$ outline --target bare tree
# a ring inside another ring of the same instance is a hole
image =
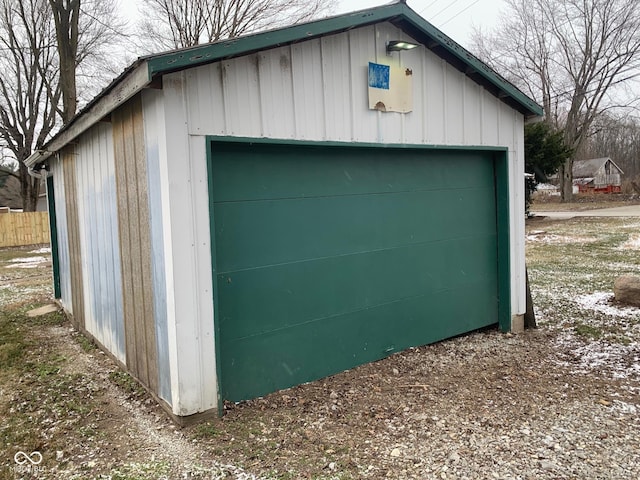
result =
[[[10,159],[18,163],[17,171],[7,168],[2,169],[4,173],[11,175],[19,180],[24,211],[35,211],[38,198],[40,182],[29,175],[24,162],[34,150],[41,147],[56,125],[56,113],[60,95],[56,80],[58,68],[55,46],[55,35],[48,6],[44,0],[25,0],[18,2],[11,0],[0,0],[0,68],[2,72],[0,79],[0,135],[5,151],[10,152]]]
[[[143,0],[145,17],[141,25],[144,39],[151,42],[150,48],[173,49],[187,47],[233,37],[267,28],[271,28],[306,21],[329,11],[334,6],[335,0],[148,0]]]
[[[74,116],[78,107],[78,70],[93,71],[95,59],[99,61],[98,71],[113,72],[110,68],[105,68],[109,63],[110,49],[118,39],[124,36],[124,25],[116,13],[116,3],[97,0],[48,0],[54,22],[56,35],[56,43],[60,67],[59,72],[59,84],[62,96],[62,108],[61,115],[64,123],[69,122]],[[106,82],[107,78],[101,78],[98,74],[98,85]],[[96,89],[89,85],[83,85],[95,94]]]
[[[76,77],[77,55],[79,32],[80,0],[49,0],[50,7],[53,15],[56,33],[56,42],[60,64],[59,83],[63,102],[62,119],[65,124],[72,119],[75,114],[77,106],[77,96]]]
[[[56,42],[58,49],[58,56],[60,63],[60,76],[59,83],[62,94],[62,121],[66,123],[73,118],[76,112],[77,103],[76,72],[76,58],[78,50],[78,32],[80,13],[80,0],[48,0],[50,5],[56,29]]]
[[[60,117],[67,123],[74,115],[77,107],[78,91],[78,69],[86,68],[91,69],[92,60],[97,59],[118,33],[113,26],[116,18],[114,3],[96,0],[71,0],[0,0],[0,95],[0,147],[3,159],[0,163],[0,170],[20,180],[24,211],[35,211],[41,183],[30,176],[24,162],[34,150],[41,148],[59,125]],[[9,161],[18,163],[17,171],[1,166]],[[96,90],[95,78],[85,83],[80,76],[81,84],[89,86]],[[61,8],[55,14],[52,8]]]
[[[594,121],[591,133],[578,154],[580,158],[588,158],[611,157],[614,161],[624,172],[625,179],[632,180],[640,175],[640,120],[629,115],[622,116],[609,113],[600,115]]]
[[[474,42],[480,56],[543,104],[546,121],[564,130],[565,142],[577,152],[587,137],[597,115],[608,109],[628,105],[631,100],[622,97],[623,89],[617,88],[639,75],[635,71],[640,62],[640,0],[506,0],[507,10],[503,14],[501,28],[491,35],[477,34]],[[572,172],[573,156],[560,169],[562,193],[564,201],[570,200],[572,195]]]

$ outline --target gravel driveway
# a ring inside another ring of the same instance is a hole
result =
[[[398,354],[386,360],[307,385],[231,408],[218,435],[232,442],[230,458],[245,457],[242,463],[264,471],[263,446],[272,443],[278,466],[277,478],[338,478],[565,479],[640,479],[640,437],[636,385],[575,373],[571,351],[558,351],[555,336],[538,330],[515,336],[506,336],[494,331],[487,331]],[[245,424],[261,426],[250,439],[242,440],[234,426]],[[296,472],[292,477],[281,477],[287,471]],[[253,448],[253,457],[243,453]],[[327,475],[316,476],[323,469]],[[211,439],[204,444],[212,446]]]

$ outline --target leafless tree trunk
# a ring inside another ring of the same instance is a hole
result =
[[[54,21],[59,62],[59,81],[63,106],[61,114],[63,123],[68,123],[74,116],[78,107],[78,69],[97,60],[97,69],[109,71],[108,66],[113,53],[104,48],[113,45],[115,39],[123,37],[124,26],[116,14],[116,4],[112,2],[106,2],[102,0],[48,0]],[[88,85],[89,89],[95,93],[96,88],[92,85]],[[97,75],[101,81],[108,79]]]
[[[38,198],[40,182],[30,176],[24,163],[33,150],[42,146],[56,124],[56,110],[60,94],[56,84],[57,66],[53,28],[48,8],[45,0],[25,0],[21,2],[10,0],[0,0],[0,68],[2,72],[0,76],[0,138],[5,149],[11,152],[12,159],[18,163],[18,172],[11,173],[19,180],[24,211],[35,211]]]
[[[40,182],[29,175],[24,162],[33,151],[42,147],[58,125],[59,116],[68,121],[74,116],[77,106],[77,71],[79,66],[90,63],[104,45],[117,35],[113,3],[99,0],[83,0],[82,5],[91,7],[89,12],[83,12],[80,0],[0,0],[0,131],[0,148],[4,157],[10,151],[10,160],[18,164],[17,171],[8,173],[20,180],[24,211],[35,210],[40,190]],[[54,15],[52,8],[60,8]]]
[[[334,4],[334,0],[152,0],[144,0],[145,16],[141,26],[142,35],[150,44],[148,49],[173,49],[187,47],[233,37],[263,29],[276,27],[306,21],[330,10]]]
[[[638,75],[633,71],[640,65],[640,0],[507,0],[508,9],[502,17],[503,23],[493,36],[477,35],[475,43],[479,47],[478,54],[543,104],[547,121],[564,130],[566,144],[578,152],[585,141],[598,114],[607,108],[637,100],[624,99],[622,89],[616,88],[628,82]],[[563,200],[568,201],[572,196],[572,157],[560,169]]]
[[[63,104],[62,119],[64,123],[69,122],[75,114],[77,106],[76,72],[79,29],[79,21],[81,0],[48,0],[53,14],[56,33],[56,42],[60,64],[59,81]]]

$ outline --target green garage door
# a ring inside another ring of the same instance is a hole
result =
[[[219,334],[221,389],[223,399],[239,401],[326,376],[413,346],[427,344],[498,322],[498,255],[496,225],[496,197],[494,163],[491,153],[459,151],[213,142],[211,148],[212,196],[216,286],[214,294]]]

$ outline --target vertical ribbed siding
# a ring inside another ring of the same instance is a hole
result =
[[[77,147],[76,175],[78,203],[77,208],[80,221],[81,250],[83,261],[83,277],[85,312],[85,328],[110,352],[121,361],[125,363],[124,334],[119,244],[117,240],[118,224],[117,219],[116,184],[111,125],[103,122],[97,125],[81,137]]]
[[[395,26],[385,23],[269,50],[188,70],[185,76],[189,133],[199,135],[222,135],[289,139],[445,145],[492,145],[511,146],[515,125],[499,121],[499,111],[510,108],[428,49],[422,48],[387,56],[384,46],[389,39],[411,39]],[[383,113],[368,109],[367,64],[371,61],[412,69],[413,79],[413,111],[407,114]]]
[[[65,149],[62,153],[62,159],[65,189],[65,201],[69,249],[69,265],[71,298],[73,319],[74,323],[83,330],[85,326],[84,311],[83,262],[81,245],[80,224],[78,209],[78,201],[76,175],[76,161],[75,148],[71,146]]]
[[[123,293],[125,339],[127,366],[133,374],[153,391],[158,392],[158,376],[155,323],[154,318],[148,195],[144,130],[141,98],[137,96],[112,114],[113,141],[116,170],[117,197]]]
[[[156,331],[158,366],[158,395],[171,406],[173,402],[171,380],[171,367],[169,345],[168,301],[172,292],[167,292],[167,274],[166,245],[163,231],[170,229],[169,220],[165,218],[165,207],[163,200],[161,167],[166,158],[166,149],[163,143],[166,137],[163,118],[164,112],[160,90],[150,90],[143,91],[142,97],[145,128],[145,144],[146,148],[151,242],[152,270],[153,278],[152,282]]]
[[[187,107],[184,96],[174,94],[183,89],[189,74],[184,73],[163,78],[162,103],[162,120],[158,120],[157,141],[163,145],[159,150],[159,175],[161,186],[167,292],[167,321],[169,361],[171,372],[172,409],[175,414],[183,416],[209,410],[217,406],[217,390],[212,296],[211,245],[209,222],[208,186],[205,138],[189,135],[187,121]],[[145,123],[151,111],[149,104],[145,102]],[[156,92],[145,92],[144,98],[150,100]],[[216,108],[220,109],[222,103],[219,90]],[[150,127],[146,132],[152,134]]]
[[[320,40],[314,40],[293,45],[290,47],[291,55],[291,74],[294,79],[293,83],[293,114],[296,120],[296,129],[292,136],[296,138],[305,140],[312,139],[309,135],[313,132],[324,131],[325,119],[322,104],[322,66],[314,60],[320,57]],[[314,111],[314,115],[309,114]]]

